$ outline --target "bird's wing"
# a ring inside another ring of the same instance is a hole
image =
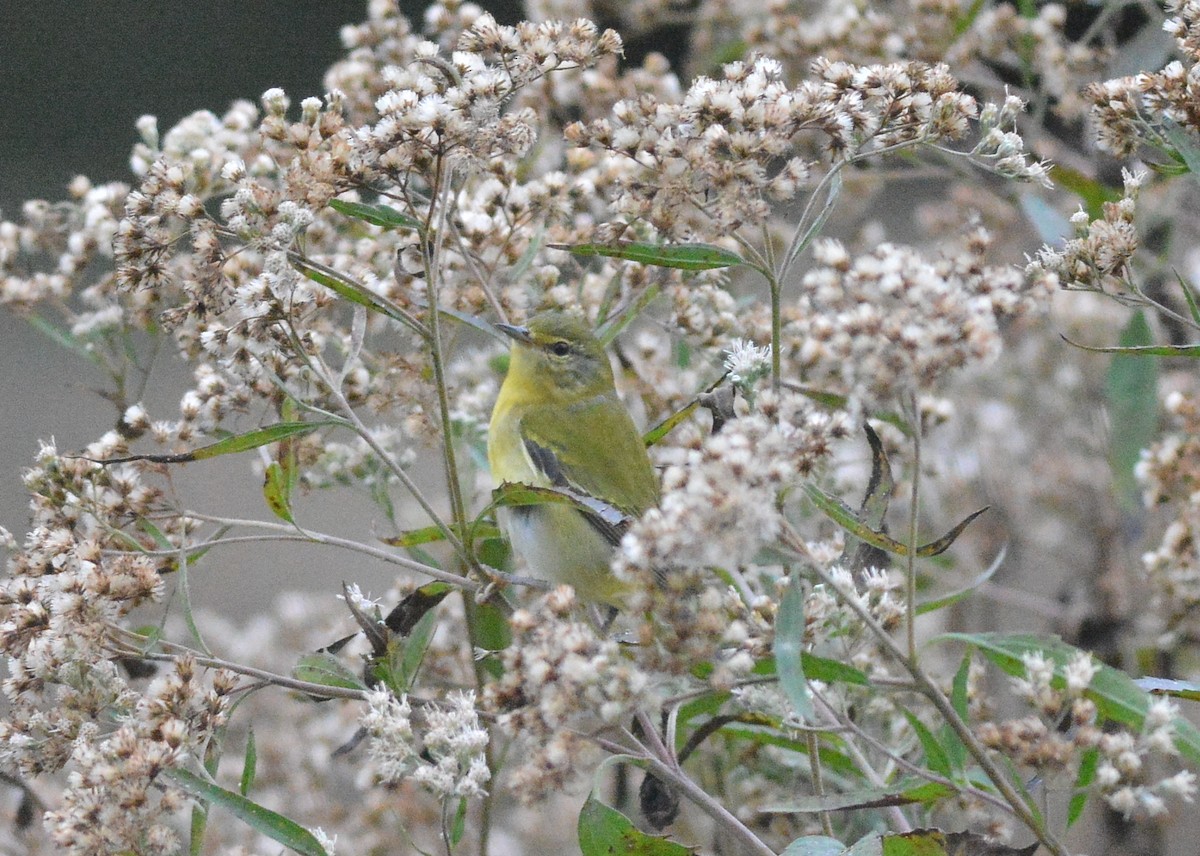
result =
[[[594,397],[564,408],[533,408],[521,417],[520,431],[524,448],[533,467],[555,487],[568,492],[591,510],[583,514],[603,536],[614,544],[618,542],[632,517],[639,515],[656,502],[658,494],[657,482],[640,436],[625,408],[613,394]],[[586,449],[579,449],[581,441],[589,444]]]

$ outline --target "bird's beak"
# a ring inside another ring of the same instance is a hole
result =
[[[530,344],[532,341],[528,327],[500,323],[496,323],[494,326],[513,339],[524,344]]]

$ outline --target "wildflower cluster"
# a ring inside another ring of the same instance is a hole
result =
[[[560,587],[512,615],[510,622],[514,637],[512,646],[502,652],[503,677],[488,686],[482,703],[498,715],[497,725],[526,751],[523,762],[508,773],[509,784],[524,800],[536,800],[575,776],[581,756],[590,749],[583,735],[602,728],[620,724],[630,711],[645,706],[653,690],[649,677],[624,654],[616,640],[601,638],[588,624],[578,619],[574,594],[568,587]]]
[[[422,727],[419,742],[413,727],[411,706],[407,697],[396,698],[387,688],[381,687],[367,694],[367,707],[359,722],[370,738],[369,756],[378,769],[380,780],[395,783],[407,777],[441,797],[481,796],[491,773],[484,752],[488,743],[488,733],[480,726],[473,693],[457,691],[449,694],[444,703],[429,703],[421,712]]]
[[[1167,634],[1160,642],[1165,645],[1177,638],[1191,636],[1196,626],[1197,607],[1200,603],[1200,498],[1196,488],[1200,474],[1200,405],[1193,395],[1176,392],[1167,397],[1166,408],[1176,425],[1176,430],[1166,435],[1143,453],[1137,472],[1143,486],[1145,500],[1148,507],[1164,506],[1173,516],[1156,547],[1143,555],[1142,561],[1156,600],[1155,614],[1163,624],[1161,629]]]
[[[1103,203],[1103,218],[1092,221],[1082,209],[1071,217],[1071,222],[1075,229],[1075,236],[1059,248],[1044,246],[1026,270],[1031,277],[1054,276],[1061,287],[1065,288],[1119,294],[1132,288],[1131,261],[1139,246],[1135,220],[1139,191],[1146,178],[1146,173],[1123,170],[1124,194],[1120,200]]]
[[[966,245],[959,253],[931,261],[909,248],[884,243],[869,254],[852,258],[839,241],[821,240],[813,247],[816,266],[803,277],[803,290],[794,319],[786,323],[783,339],[791,347],[790,357],[809,380],[837,387],[848,393],[856,404],[865,405],[905,398],[905,392],[930,392],[944,375],[971,363],[988,363],[1001,348],[1000,320],[1034,310],[1049,297],[1045,277],[1023,277],[1013,268],[983,265],[982,258],[990,240],[986,231],[978,227],[968,235]]]
[[[696,234],[721,233],[764,224],[772,205],[815,186],[820,144],[797,140],[803,132],[819,132],[829,152],[846,159],[923,142],[958,139],[978,112],[974,99],[960,91],[945,67],[913,63],[866,67],[817,60],[810,79],[791,89],[785,82],[782,63],[764,57],[725,66],[723,79],[698,78],[678,103],[664,103],[650,96],[620,101],[613,107],[613,118],[572,125],[565,132],[574,145],[598,147],[625,158],[625,169],[614,177],[612,207],[626,222],[645,221],[662,236],[686,239]]]
[[[1083,751],[1095,750],[1099,756],[1094,775],[1094,786],[1112,808],[1129,818],[1135,814],[1158,815],[1166,812],[1165,796],[1173,795],[1190,802],[1197,791],[1195,775],[1185,769],[1147,785],[1147,759],[1152,755],[1175,757],[1174,724],[1179,708],[1170,699],[1158,699],[1149,705],[1140,734],[1123,729],[1102,731],[1097,725],[1097,706],[1086,694],[1099,668],[1088,653],[1078,652],[1062,666],[1062,679],[1057,681],[1055,661],[1038,651],[1023,655],[1024,674],[1012,679],[1015,694],[1036,710],[1034,714],[1020,719],[985,724],[978,729],[981,740],[990,748],[1008,755],[1017,764],[1032,768],[1045,775],[1072,769]],[[1067,723],[1066,730],[1055,727],[1058,723]]]
[[[1200,111],[1196,99],[1196,65],[1200,57],[1200,5],[1192,0],[1168,0],[1166,6],[1171,16],[1164,22],[1163,29],[1173,36],[1184,61],[1174,60],[1157,72],[1145,72],[1092,84],[1085,92],[1097,130],[1097,142],[1100,147],[1118,157],[1130,155],[1144,145],[1176,153],[1181,147],[1194,148],[1200,129]]]
[[[348,54],[328,71],[324,96],[294,99],[276,88],[219,114],[198,111],[163,133],[144,116],[132,160],[138,186],[73,181],[67,203],[25,205],[20,222],[0,223],[0,305],[49,318],[114,380],[119,427],[73,458],[46,444],[24,482],[32,495],[33,529],[20,546],[0,527],[10,576],[0,583],[0,647],[8,659],[0,753],[6,772],[61,783],[45,814],[48,835],[66,852],[179,851],[180,768],[230,774],[221,743],[245,740],[253,718],[260,764],[250,797],[340,827],[342,846],[361,853],[393,846],[401,826],[422,849],[452,848],[471,825],[480,847],[509,834],[527,849],[563,850],[557,826],[526,822],[505,791],[534,803],[583,778],[599,751],[632,755],[650,771],[639,808],[656,824],[655,789],[686,798],[679,831],[706,813],[722,851],[783,852],[819,819],[761,808],[862,783],[877,792],[884,812],[824,818],[825,835],[909,829],[945,808],[992,832],[1016,820],[1056,856],[1068,853],[995,757],[1043,775],[1069,774],[1094,757],[1093,790],[1124,816],[1155,815],[1196,789],[1188,771],[1156,779],[1149,766],[1187,744],[1170,703],[1154,702],[1140,727],[1101,720],[1092,658],[1027,655],[1014,691],[1032,713],[996,723],[972,665],[951,683],[930,670],[916,618],[941,595],[915,592],[928,557],[964,530],[921,545],[927,517],[954,514],[961,500],[940,483],[996,494],[1004,507],[970,528],[1025,547],[1051,540],[1089,562],[1046,497],[1093,521],[1111,479],[1102,454],[1085,444],[1060,461],[1021,423],[1051,395],[1056,417],[1093,402],[1092,376],[1037,337],[1051,287],[1128,292],[1141,173],[1126,173],[1125,196],[1021,271],[993,260],[1020,257],[1029,224],[1013,212],[1059,204],[1038,151],[1078,160],[1064,134],[1045,135],[1045,116],[1076,117],[1075,81],[1117,44],[1107,6],[1091,34],[1072,43],[1064,7],[918,0],[890,3],[703,2],[695,15],[675,0],[646,0],[618,9],[585,0],[535,0],[528,22],[506,27],[471,2],[440,0],[416,30],[393,0],[372,0],[367,21],[342,31]],[[503,359],[488,322],[518,322],[550,306],[578,311],[611,337],[618,388],[639,423],[652,426],[662,501],[629,526],[613,557],[623,608],[608,617],[563,587],[536,598],[509,565],[489,505],[485,434]],[[401,603],[386,619],[353,579],[343,589],[358,626],[294,595],[243,628],[187,607],[150,639],[127,630],[135,607],[163,609],[175,570],[205,571],[247,542],[270,539],[333,548],[403,574],[387,598]],[[1181,430],[1152,447],[1139,471],[1151,500],[1179,512],[1162,545],[1144,558],[1172,643],[1185,635],[1200,597],[1193,520],[1200,411],[1183,395],[1167,399]],[[1113,151],[1150,127],[1186,159],[1200,5],[1173,1],[1169,25],[1187,59],[1094,103]],[[258,454],[273,520],[198,511],[162,468],[203,455],[136,455],[140,444]],[[620,37],[580,16],[607,12],[642,30],[665,17],[685,22],[696,65],[743,39],[737,59],[691,80],[658,55],[622,68]],[[133,355],[148,336],[164,336],[190,364],[191,380],[170,420],[127,398],[142,368]],[[299,516],[303,488],[361,489],[395,533],[364,542]],[[242,696],[226,671],[198,672],[200,661],[336,703],[282,706],[269,691]],[[856,423],[872,419],[871,477],[857,512],[821,487],[868,480]],[[913,805],[900,773],[934,771],[940,794]],[[1060,611],[1005,583],[982,584],[974,595]],[[209,830],[206,847],[248,847],[261,830]],[[149,686],[124,669],[142,658],[168,664]],[[339,661],[368,650],[375,683]],[[1016,558],[1011,572],[1043,575],[1052,563]],[[1134,105],[1128,129],[1103,113]],[[986,369],[1009,343],[1004,378]],[[1086,429],[1055,425],[1065,444]]]

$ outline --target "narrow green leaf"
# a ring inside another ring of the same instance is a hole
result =
[[[437,620],[437,612],[427,611],[416,623],[407,637],[395,636],[388,640],[386,656],[375,663],[375,675],[390,687],[398,697],[407,692],[414,682],[433,635]]]
[[[455,847],[460,842],[465,831],[466,812],[468,803],[466,797],[461,797],[458,802],[450,828],[448,837],[451,847]]]
[[[1101,219],[1103,215],[1103,203],[1111,201],[1115,201],[1121,198],[1121,192],[1117,189],[1104,184],[1078,170],[1056,163],[1051,170],[1050,177],[1055,184],[1070,192],[1075,193],[1081,200],[1091,220]]]
[[[948,755],[930,729],[913,714],[906,709],[902,709],[902,713],[918,738],[925,756],[926,765],[930,770],[947,778],[952,778],[953,772]]]
[[[620,812],[602,803],[590,795],[580,811],[577,830],[580,849],[583,856],[696,856],[697,851],[659,836],[649,835],[638,830],[627,817]]]
[[[812,483],[806,483],[803,489],[816,506],[836,523],[857,539],[883,550],[900,555],[907,555],[908,550],[905,545],[880,532],[876,531],[858,519],[857,513],[842,501],[828,494]]]
[[[966,33],[973,25],[985,4],[985,0],[972,0],[971,4],[957,16],[954,25],[954,35],[956,39]]]
[[[1094,778],[1099,759],[1099,750],[1094,747],[1085,751],[1081,757],[1079,770],[1074,785],[1074,793],[1069,805],[1067,823],[1068,828],[1076,822],[1082,814],[1090,795],[1088,789]]]
[[[226,437],[216,442],[189,452],[170,455],[133,455],[115,458],[98,459],[76,456],[80,459],[106,465],[142,461],[168,464],[200,461],[228,454],[235,454],[289,438],[309,433],[321,427],[345,424],[340,420],[323,420],[315,422],[282,422],[241,434]]]
[[[950,786],[926,781],[913,777],[890,785],[857,789],[840,793],[799,797],[780,804],[773,804],[761,809],[762,813],[783,814],[827,812],[840,810],[888,807],[917,803],[930,804],[953,794],[955,790]]]
[[[1189,133],[1177,124],[1171,123],[1166,128],[1166,138],[1174,148],[1180,159],[1186,166],[1189,172],[1200,177],[1200,148]]]
[[[277,461],[272,461],[266,468],[263,488],[264,498],[270,510],[278,517],[288,523],[294,524],[294,520],[291,510],[290,503],[291,481],[285,468]]]
[[[1006,555],[1006,546],[1000,552],[990,566],[978,576],[966,587],[952,593],[930,600],[919,603],[916,608],[916,613],[920,615],[935,611],[957,603],[972,593],[991,578],[1001,566]]]
[[[777,674],[781,686],[799,717],[805,721],[811,721],[815,713],[805,677],[802,648],[805,628],[804,597],[798,577],[792,575],[777,612],[773,650]]]
[[[1134,357],[1184,357],[1191,358],[1200,357],[1200,343],[1181,345],[1151,345],[1129,346],[1089,346],[1070,339],[1060,334],[1061,338],[1069,344],[1086,351]]]
[[[679,410],[667,417],[644,434],[642,438],[644,443],[648,447],[653,446],[693,414],[699,405],[698,399],[694,399]]]
[[[421,232],[424,226],[420,221],[385,204],[370,204],[337,199],[329,201],[329,206],[340,213],[387,229],[405,229]]]
[[[333,291],[344,299],[395,320],[417,333],[424,338],[428,338],[428,330],[410,313],[398,306],[389,299],[373,291],[361,283],[333,269],[297,255],[289,256],[293,264],[304,276]]]
[[[863,672],[840,661],[817,656],[806,652],[803,657],[803,667],[806,678],[810,680],[817,680],[827,683],[843,683],[863,686],[867,686],[870,682],[868,676]]]
[[[164,774],[178,787],[193,798],[207,801],[228,811],[260,833],[304,856],[327,856],[326,852],[314,836],[294,821],[253,802],[238,794],[206,781],[188,771],[180,769],[168,769]]]
[[[317,652],[303,656],[291,672],[294,678],[310,683],[333,687],[353,689],[366,689],[365,685],[359,677],[339,659],[326,652]]]
[[[1055,669],[1054,686],[1065,687],[1064,666],[1080,650],[1055,637],[1041,637],[1025,634],[980,633],[947,633],[936,638],[940,641],[959,641],[975,647],[994,664],[1010,675],[1024,676],[1022,656],[1028,653],[1041,652],[1053,661]],[[1151,698],[1125,673],[1101,663],[1085,695],[1095,703],[1100,716],[1139,731],[1141,730]],[[1173,721],[1175,733],[1174,744],[1181,754],[1194,764],[1200,764],[1200,731],[1182,716]]]
[[[319,427],[342,423],[333,421],[320,422],[282,422],[259,429],[233,436],[190,452],[191,460],[203,460],[229,454],[235,454],[295,437],[310,433]]]
[[[190,817],[189,838],[189,856],[198,856],[202,853],[208,817],[207,802],[198,802],[193,804]]]
[[[423,585],[404,597],[388,614],[384,620],[385,627],[403,637],[411,634],[419,621],[451,593],[457,589],[448,583],[435,581]]]
[[[652,283],[624,308],[620,314],[613,318],[609,319],[601,329],[597,331],[597,337],[605,347],[611,344],[621,332],[625,330],[660,293],[660,286],[656,283]]]
[[[68,330],[58,326],[36,314],[25,315],[26,322],[34,329],[47,337],[63,348],[76,354],[93,363],[99,364],[100,359],[94,349],[90,347],[86,341],[81,338],[77,337]]]
[[[1153,442],[1158,432],[1157,363],[1123,353],[1113,355],[1106,381],[1106,396],[1112,428],[1109,453],[1118,504],[1126,514],[1137,516],[1142,513],[1141,490],[1134,473],[1141,456],[1141,451]],[[1136,311],[1120,336],[1120,345],[1125,348],[1146,346],[1153,338],[1143,312]]]
[[[445,533],[440,527],[433,525],[408,531],[392,537],[381,539],[383,543],[393,546],[407,548],[445,540]],[[478,523],[468,529],[476,539],[484,539],[501,537],[501,533],[498,527],[483,523]],[[461,538],[463,535],[454,524],[450,524],[451,531]]]
[[[631,522],[631,518],[619,509],[601,500],[563,488],[539,487],[516,483],[506,482],[492,491],[493,501],[478,515],[477,520],[492,513],[496,508],[559,504],[571,506],[585,513],[619,533]]]
[[[747,264],[738,254],[714,245],[697,243],[662,245],[645,242],[619,241],[611,244],[594,243],[574,244],[548,244],[548,248],[566,251],[576,255],[613,257],[642,264],[687,270],[707,270]]]
[[[930,557],[938,555],[948,549],[971,522],[988,510],[987,506],[970,514],[948,532],[936,540],[920,546],[916,552],[919,557]]]
[[[851,535],[864,542],[887,552],[906,557],[909,551],[906,545],[871,527],[862,521],[856,512],[842,501],[828,494],[812,483],[806,483],[803,489],[816,506]],[[919,546],[916,551],[917,556],[928,558],[944,552],[973,520],[986,511],[986,507],[970,514],[950,531],[936,540]]]
[[[1176,269],[1174,272],[1188,306],[1191,317],[1195,323],[1200,324],[1200,305],[1198,305],[1194,289],[1182,276]]]
[[[253,727],[249,727],[243,762],[243,769],[239,784],[239,791],[242,796],[247,796],[255,780],[257,765],[257,750]]]

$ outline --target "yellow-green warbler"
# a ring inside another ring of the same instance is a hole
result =
[[[500,390],[489,425],[488,456],[494,484],[515,483],[559,489],[603,504],[595,514],[571,504],[547,504],[499,508],[499,520],[515,551],[538,578],[571,585],[582,600],[618,606],[622,587],[610,571],[609,563],[623,527],[615,524],[605,507],[627,517],[639,516],[659,499],[657,479],[636,426],[616,392],[610,363],[603,347],[583,319],[561,312],[547,312],[533,317],[526,326],[496,325],[514,340],[508,372]]]

